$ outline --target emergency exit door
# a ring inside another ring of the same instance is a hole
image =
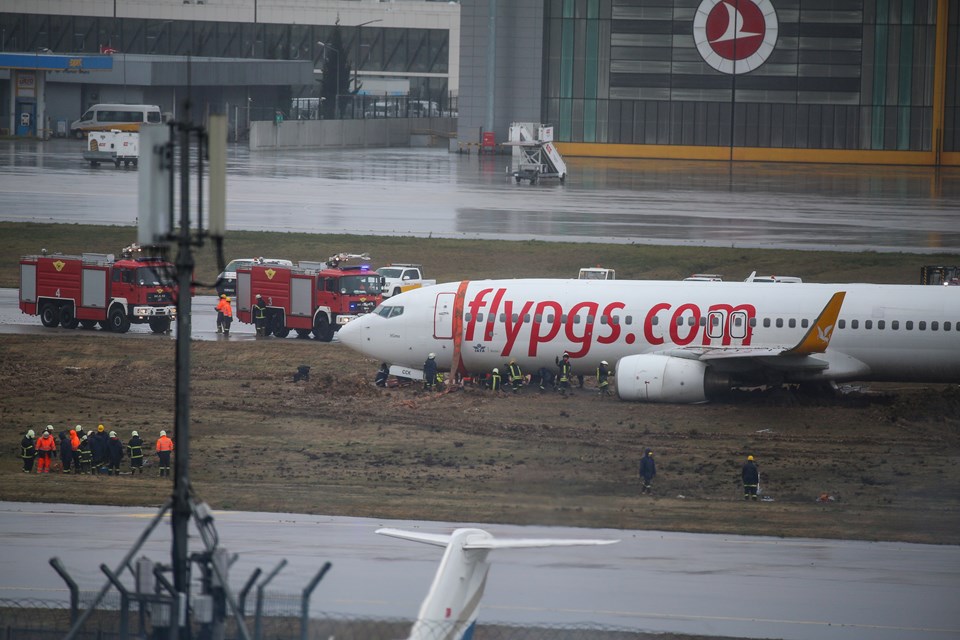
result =
[[[453,311],[454,307],[455,293],[438,293],[436,300],[434,326],[434,338],[439,339],[453,339]]]

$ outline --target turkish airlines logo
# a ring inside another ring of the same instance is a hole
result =
[[[778,24],[776,12],[770,0],[703,0],[698,7],[693,24],[693,35],[698,51],[706,63],[718,71],[728,74],[748,73],[763,64],[774,50],[778,35]]]

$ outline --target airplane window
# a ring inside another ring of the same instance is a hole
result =
[[[840,329],[844,329],[846,326],[846,322],[844,319],[840,319],[838,322],[838,328]]]
[[[702,326],[700,327],[706,326],[706,319],[705,317],[701,317],[700,319],[699,317],[699,326]],[[715,316],[713,319],[712,325],[715,326],[717,323],[717,319]]]
[[[763,326],[766,328],[768,328],[772,325],[771,324],[770,318],[764,318],[763,321]]]
[[[931,330],[934,331],[938,331],[939,327],[939,325],[938,321],[932,321],[931,324]]]
[[[631,325],[632,323],[632,316],[628,315],[625,319],[625,324],[627,325]]]
[[[857,320],[851,320],[851,329],[858,329],[859,327],[859,321]]]
[[[756,327],[757,325],[757,320],[755,317],[751,317],[753,318],[750,318],[749,323],[751,327]]]
[[[595,321],[595,317],[591,315],[588,315],[586,320],[588,324],[593,324]]]
[[[567,321],[567,316],[566,314],[562,314],[561,317],[561,323],[564,323],[564,325]]]
[[[547,323],[550,324],[554,323],[555,317],[553,314],[549,314],[547,317]]]
[[[581,320],[581,317],[578,315],[574,316],[573,315],[573,320],[574,324],[579,324]]]
[[[524,317],[523,322],[528,323],[530,322],[531,318],[530,314],[525,314]]]
[[[389,311],[390,313],[389,307],[381,305],[374,309],[373,313],[380,316],[385,317],[389,317]]]
[[[472,315],[471,313],[467,312],[464,317],[465,321],[470,322]]]
[[[511,319],[513,323],[517,323],[518,319],[519,319],[519,315],[514,313],[514,314],[511,315]]]
[[[913,321],[909,321],[909,320],[905,322],[905,329],[908,330],[912,330],[913,328]]]
[[[878,320],[877,323],[877,330],[881,330],[885,329],[885,321],[883,320]]]
[[[499,319],[501,323],[504,323],[506,320],[506,314],[502,313],[499,315]]]
[[[870,320],[866,320],[864,323],[864,328],[868,330],[872,329],[872,321]]]
[[[477,322],[481,322],[481,324],[484,320],[484,314],[482,313],[478,313],[477,316]]]
[[[736,315],[733,320],[734,320],[734,326],[737,327],[741,327],[743,323],[743,319],[740,315]]]
[[[801,318],[801,327],[803,328],[807,328],[809,325],[809,321],[807,318],[803,318],[802,320]]]
[[[609,319],[611,320],[611,324],[615,325],[619,325],[620,324],[620,320],[619,316],[613,316]]]
[[[792,318],[790,318],[788,322],[789,329],[790,328],[795,328],[796,326],[796,319]]]
[[[542,318],[543,318],[542,314],[535,314],[534,319],[535,322],[540,323],[542,322]]]
[[[696,318],[692,316],[691,316],[687,318],[687,322],[688,326],[694,326],[696,323]]]
[[[783,319],[781,318],[777,318],[776,321],[776,327],[778,328],[782,328],[783,326]]]
[[[600,318],[600,322],[602,325],[606,325],[607,323],[607,317],[605,316],[601,316]]]
[[[404,306],[391,306],[392,310],[389,317],[393,318],[402,315],[404,311]]]
[[[918,329],[922,331],[926,330],[926,321],[919,321],[918,325]]]
[[[651,324],[654,325],[658,325],[659,323],[659,317],[657,316],[653,316],[653,317],[651,320]]]
[[[895,320],[891,322],[891,329],[894,330],[898,330],[899,328],[899,321]]]
[[[951,329],[951,324],[949,321],[945,321],[947,322],[944,322],[943,329],[945,331],[950,331]]]

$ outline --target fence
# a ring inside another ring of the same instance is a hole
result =
[[[318,613],[309,619],[305,629],[301,627],[299,595],[266,594],[259,619],[255,614],[246,616],[245,626],[254,640],[390,640],[407,637],[413,621],[407,620],[347,617]],[[0,638],[7,640],[61,640],[71,628],[71,612],[62,602],[32,599],[18,600],[0,600]],[[637,640],[656,638],[656,634],[601,625],[550,625],[522,626],[479,622],[472,637],[476,640]],[[142,613],[135,604],[131,612],[128,631],[122,634],[120,599],[116,594],[109,594],[75,637],[79,640],[122,640],[159,639],[167,637],[164,628],[154,624],[149,605],[144,605]],[[222,638],[226,640],[238,640],[242,638],[233,619],[228,619],[221,633],[213,635],[210,629],[194,624],[191,635],[195,638]],[[450,629],[449,623],[439,622],[427,633],[438,640],[448,637]],[[89,604],[94,594],[81,594],[81,605]]]

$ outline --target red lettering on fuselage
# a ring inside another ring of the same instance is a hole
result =
[[[588,356],[595,338],[597,344],[610,345],[622,340],[630,346],[640,338],[623,325],[620,317],[628,306],[622,301],[608,302],[600,313],[600,303],[593,301],[576,302],[565,314],[562,304],[556,300],[519,301],[506,298],[507,288],[482,288],[466,305],[469,318],[464,324],[464,341],[493,342],[498,321],[504,328],[504,342],[499,354],[506,357],[515,351],[524,325],[530,323],[527,357],[536,357],[541,345],[550,343],[560,338],[573,359]],[[730,346],[735,339],[747,347],[752,341],[752,321],[756,316],[755,306],[747,304],[735,305],[720,303],[708,306],[705,317],[698,304],[688,302],[676,306],[666,301],[651,306],[643,317],[642,335],[648,345],[662,345],[668,342],[681,346],[694,344],[699,336],[701,345]],[[478,316],[488,308],[481,339],[477,335]],[[607,332],[594,336],[597,321],[607,326]],[[488,306],[488,296],[492,293],[493,297]]]

